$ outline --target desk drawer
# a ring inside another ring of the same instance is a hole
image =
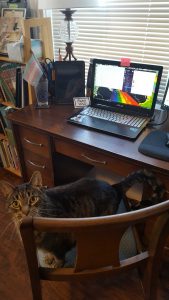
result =
[[[38,132],[33,131],[33,130],[21,127],[19,129],[20,140],[23,148],[28,150],[32,152],[48,158],[50,157],[50,151],[49,153],[50,145],[49,140],[47,136]]]
[[[123,176],[128,174],[128,173],[133,171],[135,169],[136,171],[139,167],[135,165],[136,166],[132,165],[125,160],[123,160],[117,156],[115,156],[103,153],[100,151],[95,150],[91,149],[88,147],[82,146],[78,144],[65,141],[60,141],[56,139],[55,140],[55,151],[57,152],[76,159],[87,163],[97,167],[106,168],[115,172],[118,174]]]
[[[102,165],[107,165],[107,162],[103,156],[97,152],[93,150],[91,150],[86,147],[81,146],[71,143],[63,141],[60,141],[55,139],[55,148],[56,152],[63,154],[81,161],[83,161],[89,164],[93,165],[97,164]]]
[[[52,165],[50,159],[44,157],[40,155],[35,154],[25,149],[23,154],[24,156],[24,158],[27,176],[29,178],[31,177],[34,171],[40,171],[43,180],[43,184],[49,186],[53,186],[53,170]]]

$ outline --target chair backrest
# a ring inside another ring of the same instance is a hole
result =
[[[33,300],[41,300],[41,293],[40,280],[61,280],[84,279],[88,278],[108,275],[112,276],[127,269],[140,267],[142,264],[144,268],[143,284],[145,292],[145,299],[156,299],[156,291],[159,267],[163,252],[164,245],[169,232],[169,200],[164,202],[141,210],[122,214],[109,216],[79,219],[55,219],[35,217],[34,218],[26,217],[23,221],[20,228],[22,238],[26,254],[33,294]],[[37,252],[34,234],[34,231],[45,232],[62,232],[73,233],[76,240],[77,255],[74,267],[70,268],[59,268],[55,269],[43,268],[38,265]],[[149,223],[152,219],[151,226],[152,230],[148,242],[144,246],[139,248],[136,254],[129,258],[119,258],[119,250],[122,237],[128,228],[132,228],[134,233],[139,237],[140,227],[141,229],[141,238],[139,242],[144,239],[144,234],[143,230],[146,228],[145,224]]]

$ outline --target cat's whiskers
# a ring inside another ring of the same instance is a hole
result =
[[[5,226],[4,230],[2,232],[1,231],[0,238],[2,238],[6,231],[9,229],[12,224],[13,226],[13,220],[6,225],[8,226]]]
[[[22,240],[20,232],[20,226],[24,217],[22,214],[22,218],[20,215],[20,218],[17,218],[16,215],[13,219],[14,225],[15,223],[13,235],[12,237],[12,239],[15,233],[19,238],[19,242],[20,241],[22,245]]]
[[[6,218],[7,215],[11,215],[11,213],[10,212],[6,212],[3,214],[4,215],[0,217],[1,222],[4,218]]]
[[[22,214],[23,215],[19,215],[16,219],[15,221],[18,228],[19,228],[19,227],[21,224],[24,217],[26,217],[26,216]]]
[[[11,218],[9,222],[9,220],[5,220],[7,221],[1,224],[1,228],[0,237],[1,235],[3,230],[5,230],[7,226],[8,226],[12,223]]]
[[[14,237],[18,236],[15,225],[12,229],[11,235],[9,241],[10,239],[10,241],[14,239]]]

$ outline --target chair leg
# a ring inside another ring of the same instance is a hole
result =
[[[33,300],[42,300],[42,294],[41,289],[40,276],[38,266],[37,256],[36,251],[36,247],[34,239],[34,233],[32,223],[32,218],[30,217],[21,224],[20,229],[21,234],[26,255],[29,273],[31,285],[32,290]]]
[[[142,280],[145,297],[145,300],[157,300],[158,291],[159,281],[159,267],[160,269],[159,263],[157,266],[155,261],[149,261],[147,264],[144,275],[143,282]]]
[[[42,295],[41,288],[40,279],[39,281],[35,280],[37,279],[31,278],[31,282],[32,292],[33,300],[42,300]]]
[[[143,285],[145,293],[145,300],[157,300],[158,287],[159,279],[159,273],[162,260],[165,243],[169,233],[169,217],[168,212],[158,218],[153,229],[152,234],[152,239],[150,240],[149,247],[149,255],[150,255],[145,268],[144,272]]]

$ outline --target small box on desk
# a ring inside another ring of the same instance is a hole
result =
[[[10,60],[18,61],[19,62],[23,62],[24,58],[24,46],[22,41],[18,41],[20,42],[10,43],[7,44],[7,49],[8,55]],[[31,48],[34,54],[37,58],[41,58],[42,56],[42,41],[38,39],[31,39]]]

